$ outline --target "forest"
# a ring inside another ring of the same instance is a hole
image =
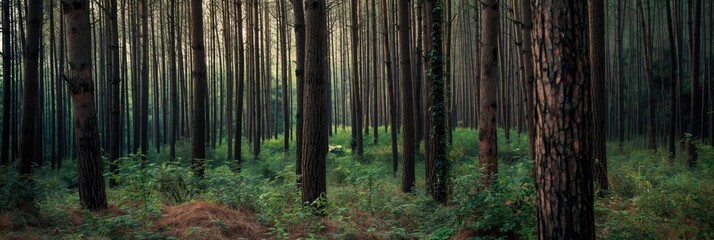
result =
[[[12,239],[504,239],[714,239],[714,0],[84,0],[1,0],[0,47],[2,66],[0,80],[0,240]]]

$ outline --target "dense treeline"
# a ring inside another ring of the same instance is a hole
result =
[[[595,238],[594,196],[606,197],[609,191],[607,141],[616,141],[616,153],[623,154],[628,142],[667,156],[671,165],[684,158],[691,169],[699,168],[701,147],[714,144],[712,65],[714,37],[714,3],[698,0],[599,0],[581,1],[547,0],[520,1],[426,0],[268,0],[74,0],[70,1],[2,0],[2,118],[0,146],[0,165],[16,164],[25,184],[33,185],[32,173],[38,169],[76,168],[81,206],[94,210],[107,208],[105,179],[109,188],[122,187],[116,178],[126,158],[138,153],[145,165],[156,161],[145,156],[169,151],[170,161],[189,161],[194,175],[203,180],[213,150],[226,148],[225,157],[235,172],[241,172],[247,161],[269,161],[264,144],[272,139],[282,139],[282,153],[292,156],[303,203],[322,210],[328,201],[326,164],[330,137],[349,127],[351,152],[357,161],[369,161],[364,148],[390,142],[390,172],[401,179],[401,192],[423,190],[442,205],[451,201],[455,159],[451,157],[455,131],[459,128],[478,129],[478,160],[484,189],[499,183],[499,152],[526,135],[537,193],[537,234],[539,238]],[[177,143],[191,141],[191,160],[177,156]],[[498,128],[504,129],[505,146],[499,144]],[[78,166],[63,165],[69,159],[77,159]],[[423,160],[424,171],[416,171],[416,163]],[[415,174],[423,172],[424,183],[418,183]]]

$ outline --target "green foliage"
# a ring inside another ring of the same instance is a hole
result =
[[[13,211],[13,222],[47,238],[79,239],[90,238],[125,239],[167,239],[163,228],[157,228],[163,207],[194,201],[205,201],[254,213],[258,221],[268,229],[270,238],[283,239],[303,238],[308,239],[359,239],[368,238],[391,239],[447,239],[468,231],[476,239],[535,238],[536,199],[526,136],[512,132],[510,142],[503,138],[503,130],[499,129],[499,176],[489,189],[483,188],[481,170],[478,164],[478,135],[472,130],[456,129],[447,157],[451,164],[449,201],[441,205],[424,191],[424,161],[417,160],[417,184],[415,193],[405,194],[400,192],[401,177],[392,175],[390,142],[387,137],[375,146],[370,135],[365,135],[365,154],[361,160],[346,152],[330,151],[327,158],[328,198],[321,200],[323,217],[315,216],[313,208],[305,206],[301,201],[301,191],[297,188],[294,161],[294,141],[290,152],[283,154],[281,138],[266,141],[259,159],[244,158],[242,172],[235,172],[233,162],[226,160],[228,148],[224,145],[209,150],[205,180],[196,179],[189,168],[190,145],[180,140],[177,149],[178,160],[170,161],[168,151],[150,152],[144,161],[140,153],[121,158],[119,174],[112,176],[119,180],[120,187],[108,189],[109,207],[122,213],[96,213],[80,210],[77,189],[75,160],[67,161],[62,171],[38,169],[33,189],[24,189],[14,168],[0,168],[0,190],[7,194],[0,195],[0,213]],[[714,239],[714,149],[706,145],[698,145],[700,160],[697,168],[689,169],[683,156],[670,162],[665,153],[656,153],[643,149],[644,144],[639,140],[625,144],[625,152],[619,153],[614,143],[609,144],[609,165],[612,188],[607,197],[596,199],[596,222],[598,238],[613,239]],[[30,191],[36,194],[37,219],[17,213],[22,191]],[[350,130],[338,131],[330,139],[331,146],[348,146]],[[22,236],[22,232],[0,231],[2,236]],[[33,221],[43,223],[38,227],[30,226]]]

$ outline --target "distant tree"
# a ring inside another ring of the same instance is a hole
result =
[[[592,161],[590,136],[590,74],[588,52],[587,1],[551,0],[536,0],[533,5],[534,9],[534,24],[533,41],[536,96],[535,127],[535,172],[537,199],[537,233],[539,239],[594,239],[595,235]],[[554,17],[551,13],[559,13],[558,17]]]
[[[700,57],[701,33],[701,15],[702,9],[701,4],[701,0],[689,0],[691,12],[690,17],[690,23],[692,23],[690,31],[690,56],[691,62],[690,67],[691,85],[690,83],[691,97],[691,105],[690,131],[691,137],[688,146],[688,163],[690,167],[696,166],[698,158],[697,147],[694,140],[698,140],[702,136],[701,132],[702,126],[702,110],[701,106],[702,91],[700,81],[700,77],[701,61]]]
[[[383,33],[383,43],[386,77],[388,87],[389,110],[390,120],[391,126],[390,131],[391,135],[392,157],[392,170],[395,177],[398,173],[398,162],[397,131],[398,126],[396,113],[397,105],[395,97],[394,84],[391,56],[391,51],[389,45],[389,31],[384,30]],[[389,27],[388,20],[388,14],[386,0],[381,0],[382,24],[385,30]],[[406,59],[409,59],[409,52],[408,45],[407,43]],[[410,66],[405,69],[410,72]],[[406,102],[411,106],[412,101]],[[410,132],[414,133],[413,128]],[[408,13],[408,4],[406,13]],[[406,35],[409,35],[408,29]],[[411,94],[407,95],[411,98]],[[412,148],[415,144],[411,144]],[[412,186],[413,184],[413,176],[412,178]],[[408,115],[413,117],[413,114]],[[408,123],[413,125],[413,122]],[[408,19],[406,16],[404,19]],[[412,176],[414,175],[412,171]],[[410,91],[406,92],[410,93]]]
[[[325,0],[306,0],[305,5],[305,48],[306,52],[305,59],[305,83],[304,104],[303,108],[305,120],[304,125],[302,154],[304,158],[302,164],[302,202],[311,205],[320,199],[324,200],[326,192],[326,176],[325,161],[327,153],[328,137],[328,115],[329,100],[324,92],[329,90],[328,86],[327,65],[327,23],[326,19],[327,9]],[[324,205],[317,205],[318,209]]]
[[[68,0],[61,2],[67,27],[74,30],[66,32],[68,54],[69,71],[65,77],[68,83],[73,108],[74,140],[78,163],[78,180],[80,201],[83,206],[91,210],[105,209],[107,204],[103,173],[104,167],[101,159],[99,141],[99,135],[97,123],[97,113],[95,107],[95,90],[92,78],[92,64],[90,46],[90,25],[88,13],[89,0]]]

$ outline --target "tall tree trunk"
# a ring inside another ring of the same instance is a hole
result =
[[[593,118],[592,151],[592,158],[594,161],[594,170],[595,179],[600,189],[603,193],[609,189],[607,174],[606,141],[607,135],[606,123],[607,115],[605,110],[606,102],[606,91],[605,87],[607,83],[606,68],[606,48],[605,16],[604,12],[605,6],[603,0],[594,0],[589,2],[588,10],[589,16],[589,31],[591,72],[591,108]]]
[[[676,156],[676,142],[678,141],[678,137],[676,136],[677,122],[676,118],[678,113],[676,104],[677,100],[677,79],[679,68],[677,58],[679,52],[674,35],[674,27],[672,19],[672,13],[670,0],[665,1],[666,9],[666,13],[670,55],[670,63],[671,67],[670,72],[670,113],[668,127],[668,146],[670,162],[673,163],[673,161]]]
[[[223,29],[225,49],[226,69],[226,99],[227,97],[226,106],[226,113],[225,117],[226,121],[226,133],[228,150],[227,153],[227,158],[229,161],[234,160],[233,155],[233,151],[231,151],[233,134],[232,128],[233,120],[233,89],[234,91],[233,82],[233,58],[232,54],[233,52],[232,45],[233,37],[231,33],[230,8],[230,2],[225,0],[223,8]],[[240,137],[240,134],[235,136]]]
[[[190,0],[191,22],[191,37],[192,59],[193,96],[192,133],[192,167],[194,174],[200,178],[204,178],[204,173],[206,153],[206,125],[205,112],[207,88],[206,75],[206,63],[204,43],[203,26],[202,0]]]
[[[296,136],[296,173],[299,177],[303,173],[302,168],[303,157],[302,153],[303,145],[303,123],[304,87],[305,75],[304,77],[305,57],[305,22],[303,4],[303,0],[294,0],[293,2],[294,14],[294,25],[296,48],[296,68],[295,70],[297,86],[296,101]]]
[[[116,0],[106,0],[105,4],[108,8],[106,26],[108,29],[109,36],[107,36],[109,43],[107,44],[109,57],[108,62],[110,88],[110,103],[111,107],[110,128],[110,132],[111,136],[109,137],[110,145],[109,151],[110,169],[111,174],[117,174],[118,165],[119,158],[121,154],[121,149],[123,138],[123,132],[121,128],[121,115],[120,84],[121,82],[119,69],[120,65],[119,59],[118,26],[117,17],[118,13]],[[111,177],[109,183],[110,187],[118,185],[116,178]]]
[[[484,185],[488,187],[498,171],[497,147],[496,124],[498,83],[498,38],[500,34],[500,30],[499,1],[495,0],[483,1],[483,15],[482,44],[480,72],[481,72],[480,105],[479,126],[479,158],[481,166],[484,170]]]
[[[328,135],[327,137],[328,116],[324,116],[328,113],[329,101],[325,92],[329,90],[328,86],[327,65],[327,24],[326,19],[327,9],[325,0],[306,0],[305,5],[305,48],[306,52],[305,59],[305,90],[303,110],[305,114],[304,131],[302,136],[304,144],[301,150],[304,158],[302,164],[303,173],[302,178],[302,203],[310,204],[319,209],[323,208],[326,200],[326,176],[325,161],[327,153]]]
[[[411,192],[415,184],[415,161],[416,147],[413,109],[412,90],[411,66],[410,57],[411,51],[409,42],[410,42],[409,14],[410,10],[410,0],[398,0],[399,30],[399,79],[400,89],[402,124],[402,151],[403,164],[402,185],[401,190],[404,192]]]
[[[33,165],[35,161],[35,154],[42,146],[37,144],[37,128],[36,121],[39,121],[37,111],[39,87],[39,63],[41,39],[42,0],[28,0],[26,19],[27,32],[27,36],[23,59],[24,81],[23,89],[22,110],[21,135],[20,144],[20,160],[19,171],[23,178],[29,179],[33,171]]]
[[[288,63],[287,54],[287,40],[286,36],[287,26],[287,9],[286,5],[285,0],[280,0],[280,4],[279,8],[280,14],[280,37],[281,67],[282,89],[282,105],[284,126],[283,143],[284,144],[283,149],[286,154],[289,150],[289,142],[290,138],[289,135],[290,121],[289,108],[291,107],[288,103],[288,89],[287,85],[288,81],[287,61]],[[276,120],[277,122],[277,115]]]
[[[171,109],[171,119],[169,131],[170,157],[171,161],[176,159],[176,144],[178,136],[179,121],[182,115],[179,111],[178,84],[180,78],[177,73],[177,69],[176,44],[181,44],[176,38],[176,20],[177,16],[176,5],[176,1],[172,0],[169,0],[168,20],[169,24],[168,34],[169,70],[169,77],[170,85],[169,89]]]
[[[689,7],[692,9],[691,16],[693,23],[692,29],[690,29],[691,38],[690,53],[691,61],[690,68],[691,84],[690,82],[691,94],[691,103],[690,134],[692,134],[691,138],[688,144],[688,152],[689,156],[688,161],[689,166],[693,167],[697,165],[697,157],[698,159],[697,147],[694,140],[698,140],[701,136],[701,120],[702,116],[701,107],[701,103],[702,93],[700,85],[700,73],[701,63],[700,59],[701,27],[701,0],[694,0],[693,6]]]
[[[394,94],[393,77],[391,57],[391,53],[389,45],[389,33],[388,29],[390,25],[388,23],[388,14],[386,0],[381,0],[381,9],[382,15],[384,54],[386,75],[389,106],[389,112],[391,129],[392,160],[392,171],[395,177],[398,173],[398,162],[397,131],[398,126],[396,115],[396,102]],[[409,12],[409,2],[405,0],[406,4],[405,11],[407,15]],[[407,45],[406,53],[408,58],[409,54],[410,54],[407,41],[406,47]],[[407,21],[405,26],[409,26],[408,17],[404,17]],[[410,66],[407,66],[406,70],[410,72]],[[409,35],[409,29],[406,30],[406,35]],[[410,132],[413,134],[413,128]],[[411,105],[411,101],[407,102]],[[413,125],[413,121],[409,123]],[[411,144],[412,148],[415,144]],[[412,137],[411,141],[413,141],[413,135]],[[413,117],[413,114],[409,115]],[[414,175],[412,171],[412,176]],[[411,180],[413,181],[413,176]]]
[[[236,15],[237,27],[236,31],[238,40],[237,45],[238,52],[236,60],[238,64],[237,71],[237,78],[236,76],[238,87],[236,97],[236,106],[237,110],[236,123],[236,133],[235,131],[236,140],[234,149],[235,163],[235,169],[240,172],[242,160],[242,142],[243,116],[244,111],[243,110],[244,85],[245,65],[243,30],[243,23],[242,0],[238,0],[236,4]]]
[[[89,0],[62,1],[63,12],[67,27],[74,31],[67,31],[66,35],[68,47],[69,72],[65,77],[68,83],[73,106],[74,138],[78,162],[78,178],[80,201],[83,207],[94,210],[107,208],[107,204],[103,174],[103,166],[100,153],[99,136],[94,98],[95,90],[92,78],[92,64],[90,46],[90,26],[88,12]]]
[[[592,160],[589,135],[591,117],[589,113],[590,95],[590,82],[587,30],[587,1],[549,0],[536,0],[534,4],[535,28],[533,34],[534,65],[536,84],[535,146],[536,152],[535,164],[536,172],[537,214],[537,232],[539,239],[595,239],[593,195]],[[557,18],[550,13],[558,13]]]
[[[650,28],[647,23],[649,19],[646,15],[645,11],[649,11],[649,1],[643,4],[643,0],[637,0],[637,7],[639,14],[643,34],[644,56],[645,73],[647,82],[647,120],[646,124],[647,148],[656,152],[655,113],[654,86],[652,68],[652,42]],[[591,59],[595,67],[597,63]],[[595,78],[594,75],[592,79],[603,79],[601,78]],[[598,72],[593,66],[593,68],[594,72]],[[591,41],[594,45],[597,41]],[[594,99],[599,95],[593,95]]]
[[[351,91],[352,119],[352,144],[353,152],[356,152],[359,157],[363,156],[362,123],[363,123],[362,118],[363,118],[360,93],[361,89],[359,79],[359,64],[358,60],[359,32],[359,26],[357,14],[357,0],[351,0],[351,32],[352,40],[351,44],[352,58],[351,62],[352,78]]]
[[[449,165],[447,157],[446,114],[446,105],[444,99],[445,95],[444,74],[443,38],[443,2],[440,0],[431,0],[427,5],[427,12],[430,16],[428,24],[432,26],[429,31],[431,50],[429,53],[429,72],[428,76],[430,105],[428,105],[430,112],[431,126],[428,130],[429,132],[427,140],[430,154],[427,154],[425,161],[425,170],[427,176],[431,176],[432,180],[427,186],[430,190],[428,191],[436,201],[442,203],[446,202],[448,194],[448,183]]]
[[[0,148],[0,165],[6,166],[10,164],[10,132],[12,117],[11,118],[12,103],[11,98],[13,77],[12,72],[12,54],[11,42],[13,38],[12,32],[10,31],[11,27],[10,16],[10,0],[4,0],[2,4],[3,15],[2,28],[3,29],[2,46],[3,70],[2,68],[3,86],[3,105],[2,140]],[[62,128],[59,125],[58,128]]]

